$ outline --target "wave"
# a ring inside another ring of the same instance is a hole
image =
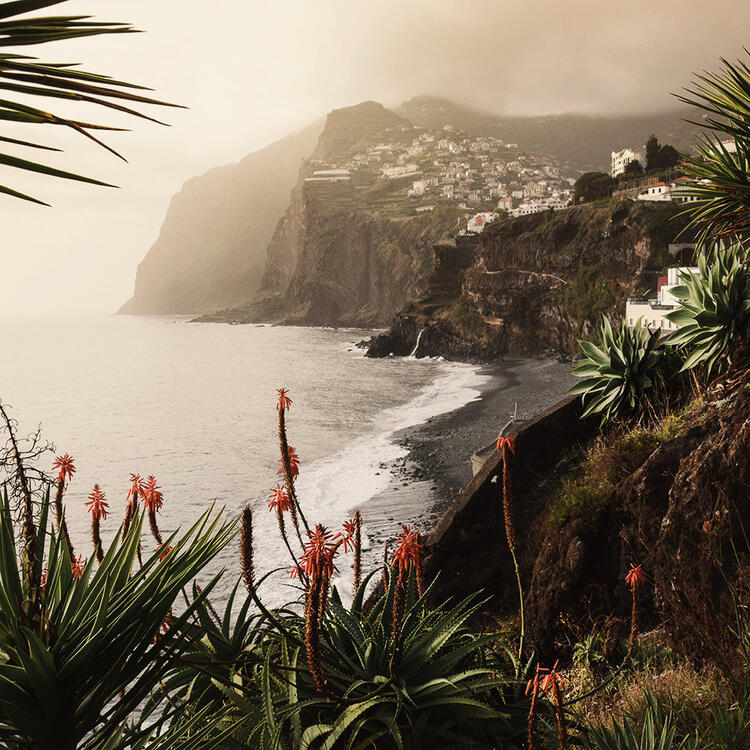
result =
[[[354,441],[336,454],[314,461],[299,478],[298,488],[308,506],[315,509],[316,516],[338,527],[348,515],[388,487],[393,478],[391,467],[396,460],[408,454],[408,450],[396,442],[396,432],[422,424],[432,417],[455,410],[481,397],[482,387],[491,378],[480,373],[480,367],[425,359],[414,360],[414,366],[429,366],[437,369],[438,373],[434,380],[424,386],[412,400],[403,405],[385,410],[375,417],[372,430]]]

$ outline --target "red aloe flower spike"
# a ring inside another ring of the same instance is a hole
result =
[[[156,512],[160,511],[163,505],[163,495],[160,490],[160,486],[156,484],[155,476],[149,474],[143,495],[143,500],[148,512],[149,522],[152,534],[158,545],[162,545],[163,541],[156,519]]]
[[[131,473],[130,476],[131,485],[128,491],[126,499],[130,500],[132,498],[136,500],[144,495],[146,488],[146,484],[142,478],[138,473]]]
[[[284,388],[277,389],[278,399],[278,409],[281,411],[289,409],[292,403],[291,399],[288,395],[289,391]]]
[[[85,558],[81,555],[78,556],[71,561],[71,567],[74,580],[79,580],[82,576],[87,562]]]
[[[528,682],[526,690],[526,696],[531,688],[532,694],[529,714],[528,718],[527,735],[527,750],[536,750],[536,725],[537,701],[540,684],[540,668],[537,664],[536,672],[534,678]]]
[[[545,677],[542,685],[542,689],[547,692],[551,689],[554,701],[557,725],[559,746],[560,750],[567,750],[567,731],[564,713],[562,694],[565,689],[563,681],[557,669],[559,663],[558,659]]]
[[[639,614],[638,607],[638,589],[646,582],[646,576],[640,563],[638,566],[631,564],[629,572],[625,575],[625,581],[631,590],[632,599],[631,626],[629,642],[631,648],[634,646],[637,638]]]
[[[293,508],[292,502],[287,489],[278,483],[271,491],[271,497],[268,503],[269,511],[277,510],[277,512],[282,513],[289,511]]]
[[[634,591],[644,583],[645,583],[646,577],[641,565],[636,566],[631,563],[630,569],[625,578],[626,584]]]
[[[163,561],[169,554],[173,549],[172,545],[165,544],[161,544],[156,551],[160,553],[160,561]]]
[[[422,571],[422,548],[419,532],[412,531],[410,526],[406,525],[402,525],[402,532],[397,536],[396,541],[398,545],[393,555],[393,565],[399,570],[399,580],[403,572],[405,583],[410,564],[414,564],[417,586],[417,593],[421,597],[424,589]]]
[[[96,484],[93,489],[86,504],[87,509],[91,512],[92,518],[92,541],[98,562],[101,563],[104,557],[103,548],[100,532],[100,521],[107,518],[108,504],[106,501],[105,496],[98,484]]]
[[[510,450],[515,455],[515,438],[511,437],[499,436],[496,445],[496,450],[501,453],[506,449]]]
[[[300,562],[300,566],[309,579],[317,579],[321,577],[331,577],[336,570],[334,559],[341,541],[333,544],[330,541],[330,533],[322,524],[317,524],[313,532],[308,532],[309,540],[305,546]]]
[[[299,475],[299,465],[300,461],[298,456],[294,447],[290,446],[287,446],[287,453],[290,472],[293,479],[296,479]],[[285,463],[283,458],[278,461],[283,465],[277,470],[277,474],[283,474],[285,471]]]
[[[106,519],[108,514],[108,507],[109,507],[104,494],[99,485],[95,484],[93,489],[89,496],[85,504],[94,519]]]
[[[142,492],[145,507],[156,512],[160,511],[163,505],[163,494],[160,486],[156,484],[155,476],[149,474],[149,476]]]
[[[76,470],[73,458],[67,453],[62,456],[56,458],[52,469],[59,469],[57,479],[60,481],[64,482],[71,479]]]
[[[57,457],[53,465],[53,469],[58,469],[56,493],[55,498],[56,527],[57,531],[64,535],[70,554],[72,560],[75,557],[66,522],[63,501],[63,495],[66,483],[66,477],[69,482],[76,470],[73,459],[70,455],[66,453],[62,457]]]
[[[277,473],[283,474],[292,505],[290,513],[300,545],[304,547],[304,543],[299,522],[301,520],[304,530],[309,533],[310,529],[295,492],[294,486],[295,480],[299,475],[299,459],[293,447],[289,446],[286,433],[285,418],[286,411],[291,403],[286,389],[279,389],[278,422],[278,431],[280,454],[279,461],[281,465]]]
[[[349,549],[354,549],[355,545],[355,538],[357,527],[357,521],[356,517],[344,522],[343,527],[343,532],[338,532],[334,537],[335,540],[341,540],[344,553],[348,553]]]
[[[138,500],[145,494],[146,487],[145,483],[139,474],[131,472],[130,477],[131,484],[127,494],[128,503],[126,507],[125,515],[122,532],[122,539],[125,539],[136,513]],[[140,542],[139,544],[139,560],[140,558]]]

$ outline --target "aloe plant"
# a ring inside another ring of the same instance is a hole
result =
[[[138,513],[123,540],[118,534],[97,566],[95,555],[84,565],[74,568],[67,543],[48,522],[49,492],[42,498],[34,543],[36,547],[31,575],[23,570],[26,558],[18,551],[7,486],[0,497],[0,741],[1,747],[29,750],[87,750],[142,746],[152,732],[138,725],[139,706],[163,679],[172,661],[188,647],[186,625],[202,599],[190,603],[182,613],[168,617],[179,593],[231,539],[235,526],[208,512],[185,534],[169,538],[172,549],[166,556],[157,552],[139,566],[135,563],[143,518]],[[213,587],[216,577],[204,588],[203,597]]]
[[[154,122],[159,121],[125,104],[176,106],[143,95],[144,87],[116,80],[108,76],[83,71],[69,63],[46,63],[30,55],[25,48],[60,40],[108,34],[131,33],[135,31],[129,24],[97,22],[84,15],[28,17],[28,13],[61,4],[66,0],[12,0],[0,3],[0,117],[2,121],[32,126],[53,125],[71,129],[121,158],[119,153],[102,142],[94,133],[102,131],[120,131],[124,128],[81,121],[52,112],[49,100],[66,103],[83,102]],[[8,153],[0,153],[0,165],[50,176],[107,186],[104,182]],[[0,135],[0,143],[27,151],[57,152],[61,150],[36,140],[29,140]],[[0,183],[0,193],[44,205],[43,201]],[[38,99],[44,102],[35,107],[29,103]]]
[[[611,728],[603,724],[585,730],[583,746],[588,750],[677,750],[675,739],[676,730],[669,713],[663,711],[656,698],[652,694],[646,693],[647,707],[645,715],[639,727],[630,719],[623,717],[619,722],[613,718]]]
[[[529,701],[520,694],[519,685],[510,674],[509,659],[501,658],[494,650],[502,651],[497,635],[477,636],[466,629],[467,620],[484,604],[474,595],[451,607],[428,607],[429,589],[419,598],[415,572],[412,567],[397,636],[393,632],[392,610],[397,593],[397,575],[390,575],[390,585],[368,609],[364,606],[365,590],[375,571],[359,586],[349,607],[345,607],[334,587],[321,626],[321,655],[326,678],[326,692],[321,694],[308,670],[303,668],[305,619],[289,609],[279,615],[292,639],[282,634],[266,635],[264,662],[254,685],[229,683],[223,692],[240,710],[253,712],[259,689],[265,711],[260,721],[254,717],[246,726],[254,746],[266,748],[385,748],[518,747],[525,732]]]
[[[678,330],[668,339],[668,344],[679,349],[686,357],[681,370],[686,370],[699,366],[705,367],[707,374],[732,364],[734,355],[747,340],[750,332],[750,269],[747,258],[747,251],[739,244],[726,245],[716,244],[707,251],[702,249],[698,258],[699,274],[682,273],[680,286],[672,288],[671,293],[681,301],[681,307],[667,314],[667,318],[678,326]]]
[[[615,331],[605,317],[598,330],[599,345],[581,339],[579,344],[585,356],[571,372],[584,380],[569,390],[569,394],[581,394],[585,408],[582,416],[599,415],[602,424],[631,412],[644,401],[648,391],[661,380],[660,368],[662,364],[663,349],[658,331],[652,331],[639,319],[631,329],[623,318]]]

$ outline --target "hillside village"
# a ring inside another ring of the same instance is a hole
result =
[[[493,136],[471,136],[447,124],[440,131],[406,126],[388,129],[382,142],[364,146],[336,162],[311,160],[305,182],[310,189],[325,183],[351,183],[353,188],[369,189],[380,198],[384,208],[406,215],[433,210],[438,204],[451,204],[467,211],[467,222],[461,231],[478,232],[502,211],[517,216],[564,208],[571,200],[573,184],[580,173],[569,164],[547,156],[525,153],[514,143],[507,143]]]

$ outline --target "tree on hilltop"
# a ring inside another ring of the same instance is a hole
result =
[[[646,170],[667,169],[672,168],[680,162],[681,158],[680,153],[672,146],[667,144],[661,145],[656,137],[653,133],[646,142]]]
[[[609,174],[601,172],[587,172],[580,176],[574,185],[574,203],[584,203],[607,198],[611,195],[613,186],[615,181]]]

